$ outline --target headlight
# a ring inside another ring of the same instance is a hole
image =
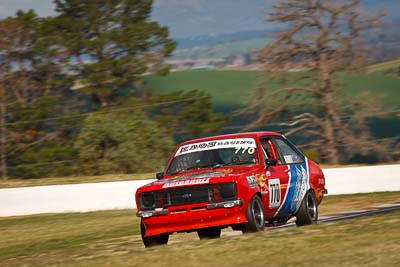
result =
[[[156,207],[156,203],[155,194],[153,193],[141,193],[139,197],[140,205],[142,209],[147,209],[154,208]]]
[[[224,184],[221,184],[217,187],[219,187],[219,191],[221,196],[223,200],[231,200],[236,199],[237,195],[236,183],[224,183]]]
[[[218,202],[234,200],[237,198],[237,193],[236,184],[234,183],[221,183],[223,184],[218,184],[210,186],[209,189],[209,201],[214,202]]]

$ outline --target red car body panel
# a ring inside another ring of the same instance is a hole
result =
[[[253,132],[218,136],[187,141],[177,146],[168,162],[163,178],[139,188],[136,193],[136,200],[138,211],[138,216],[142,217],[142,221],[146,228],[146,236],[152,236],[167,233],[193,231],[204,228],[234,226],[247,222],[246,213],[246,208],[252,197],[256,194],[260,196],[264,205],[264,213],[268,221],[281,220],[286,220],[295,214],[306,191],[310,190],[314,192],[318,204],[322,201],[325,191],[325,180],[321,169],[318,164],[308,159],[292,145],[283,135],[272,132]],[[167,174],[167,170],[178,150],[183,151],[184,146],[212,141],[237,139],[242,138],[254,138],[256,145],[255,163],[250,166],[225,166],[187,171],[171,175]],[[156,207],[148,211],[141,206],[140,195],[148,193],[158,196],[169,190],[183,190],[180,197],[189,199],[198,187],[205,186],[209,189],[227,183],[235,183],[237,195],[235,200],[226,202],[222,201],[205,202],[161,207]],[[283,155],[277,144],[285,143],[298,153],[298,158],[291,156]],[[266,167],[265,158],[275,158],[279,163]],[[265,152],[271,148],[270,154]],[[297,160],[302,162],[293,163]]]

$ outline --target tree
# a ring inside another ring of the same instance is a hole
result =
[[[0,84],[0,123],[1,147],[0,151],[1,157],[1,167],[3,179],[7,179],[8,175],[7,168],[9,157],[28,147],[50,139],[54,137],[54,133],[50,133],[42,128],[43,123],[21,123],[21,121],[33,119],[38,120],[43,119],[54,105],[54,98],[46,93],[42,86],[43,79],[42,78],[43,72],[39,73],[39,66],[44,58],[35,52],[35,44],[38,39],[36,32],[39,21],[36,15],[33,11],[24,12],[18,11],[15,17],[11,17],[4,20],[0,21],[0,59],[1,63]]]
[[[241,113],[257,117],[247,128],[254,128],[275,120],[289,117],[289,122],[279,124],[290,128],[286,135],[298,133],[307,135],[312,146],[316,148],[326,162],[334,164],[347,160],[357,154],[365,155],[374,150],[380,151],[385,157],[384,148],[379,146],[372,138],[368,130],[368,117],[380,108],[376,105],[377,100],[366,96],[358,96],[351,99],[342,99],[342,83],[340,78],[343,73],[353,73],[362,71],[368,59],[368,48],[362,44],[362,34],[382,24],[378,18],[362,16],[359,10],[360,0],[342,1],[308,0],[281,0],[274,6],[274,10],[270,17],[270,21],[283,24],[286,28],[280,32],[276,39],[261,50],[258,54],[259,61],[265,65],[265,71],[251,97],[247,108],[243,109]],[[279,84],[278,89],[265,88],[267,80],[273,80]]]
[[[220,131],[225,124],[230,118],[230,116],[220,113],[213,112],[212,107],[212,97],[208,94],[199,90],[192,90],[188,91],[178,91],[168,94],[152,96],[152,101],[156,103],[163,103],[152,109],[150,113],[155,114],[154,118],[160,126],[166,129],[170,134],[178,137],[178,139],[191,139],[214,135]]]
[[[33,178],[37,172],[34,165],[44,161],[48,162],[54,159],[47,153],[42,153],[38,151],[49,151],[44,146],[49,145],[53,150],[65,151],[65,140],[71,138],[64,135],[64,130],[56,127],[60,125],[61,120],[52,120],[56,115],[61,117],[67,110],[69,105],[60,104],[66,94],[66,88],[72,83],[65,78],[64,73],[66,59],[59,46],[55,46],[51,18],[39,18],[32,10],[27,12],[18,11],[14,17],[10,17],[0,21],[0,59],[1,63],[0,84],[0,103],[1,167],[3,179],[7,178],[9,169],[12,176],[26,177]],[[69,151],[65,156],[70,156],[73,151]],[[28,167],[24,165],[33,165]]]
[[[143,93],[140,81],[143,74],[148,73],[166,74],[169,67],[163,64],[164,57],[169,56],[175,47],[175,43],[168,38],[168,28],[160,26],[157,22],[150,21],[152,0],[99,0],[87,1],[65,0],[56,0],[56,10],[59,14],[54,21],[59,37],[58,46],[63,47],[71,58],[68,72],[76,81],[76,88],[82,92],[90,95],[103,107],[112,104],[118,104],[118,98],[131,94],[141,97]]]
[[[157,171],[163,168],[174,146],[172,138],[160,127],[153,121],[149,119],[145,113],[139,107],[122,111],[116,111],[94,112],[87,117],[74,146],[79,150],[79,162],[83,172],[86,174],[96,175],[108,173],[129,173],[149,171]]]

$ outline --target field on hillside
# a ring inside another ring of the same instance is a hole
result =
[[[372,65],[368,67],[367,71],[368,73],[384,71],[393,70],[398,71],[400,68],[400,60],[391,60],[393,61],[389,61],[377,64]]]
[[[272,265],[276,266],[291,265],[309,266],[317,262],[321,265],[344,265],[381,266],[385,265],[394,266],[400,264],[400,257],[397,253],[400,249],[400,212],[379,216],[344,222],[290,229],[285,231],[266,232],[222,238],[218,240],[197,240],[196,234],[173,234],[169,245],[147,249],[143,247],[139,231],[139,220],[135,215],[133,210],[27,216],[23,217],[0,218],[0,231],[2,235],[0,242],[0,266],[126,266],[243,266],[247,265],[258,266]],[[321,214],[326,214],[343,210],[356,209],[381,203],[400,202],[400,191],[399,192],[378,193],[336,196],[327,196],[320,208]]]
[[[188,71],[174,72],[165,77],[159,77],[149,76],[145,77],[146,86],[160,93],[166,93],[178,90],[189,90],[198,89],[206,91],[213,97],[214,109],[221,112],[229,113],[241,107],[245,106],[246,100],[250,97],[252,88],[256,86],[258,71],[232,71],[210,70],[194,70]],[[400,78],[385,75],[380,72],[366,74],[349,76],[343,74],[343,79],[344,89],[342,95],[343,102],[347,99],[352,98],[361,93],[369,93],[387,110],[400,110]],[[397,136],[400,131],[400,126],[399,119],[396,113],[394,113],[384,118],[373,118],[370,122],[375,137],[381,138]],[[224,130],[223,133],[231,133],[239,130],[246,122],[235,117],[227,126],[240,125],[239,127],[226,127],[230,130]],[[277,88],[277,84],[273,83],[269,83],[267,87],[272,89]],[[268,127],[268,130],[277,131],[285,131],[281,129]]]
[[[215,109],[221,111],[233,110],[245,105],[245,99],[251,94],[251,89],[255,87],[258,73],[260,72],[254,71],[233,71],[211,70],[195,70],[191,71],[183,71],[170,73],[168,76],[162,77],[147,76],[145,79],[147,87],[151,88],[157,92],[164,93],[180,90],[185,90],[200,89],[210,93],[214,98],[214,105]],[[347,97],[352,97],[357,94],[363,92],[370,92],[378,98],[382,97],[382,105],[400,109],[400,79],[398,78],[387,76],[381,73],[371,73],[371,74],[352,76],[343,76],[344,88]],[[276,88],[277,84],[271,83],[267,85],[270,88]]]

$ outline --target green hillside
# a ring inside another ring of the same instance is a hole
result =
[[[214,109],[220,112],[229,113],[245,105],[245,101],[249,97],[251,90],[256,85],[258,72],[254,71],[231,71],[209,70],[196,70],[190,71],[174,72],[165,77],[154,77],[150,76],[146,77],[147,86],[160,93],[165,93],[177,90],[185,90],[200,89],[208,92],[214,97]],[[342,80],[344,85],[343,101],[353,97],[362,92],[368,92],[376,97],[376,101],[380,102],[385,109],[394,110],[400,110],[400,79],[393,76],[384,75],[382,72],[373,73],[353,76],[345,75]],[[384,118],[371,118],[370,123],[373,135],[377,138],[384,138],[397,136],[400,131],[400,126],[399,119],[395,112]],[[239,131],[249,122],[235,117],[226,126],[222,133],[230,133]],[[259,130],[269,130],[283,132],[287,130],[277,127],[260,128]],[[270,88],[276,88],[277,85],[271,83],[267,85]]]
[[[244,72],[238,71],[221,71],[215,70],[207,71],[198,70],[194,71],[186,71],[170,73],[167,77],[146,77],[147,86],[160,93],[165,93],[180,90],[185,90],[200,89],[209,93],[213,96],[214,100],[215,109],[220,111],[228,109],[231,110],[242,106],[246,97],[254,86],[257,74],[255,71]]]
[[[194,70],[192,71],[184,71],[171,73],[165,77],[158,77],[150,76],[146,77],[146,82],[148,87],[153,89],[157,92],[163,93],[170,92],[177,90],[183,90],[200,89],[209,92],[214,98],[215,109],[219,111],[231,111],[244,105],[246,99],[256,84],[256,79],[259,72],[253,71],[231,71],[209,70]],[[400,108],[400,79],[379,73],[372,73],[370,74],[352,76],[344,75],[343,80],[346,97],[352,97],[357,94],[363,92],[369,92],[382,99],[383,105],[387,107]],[[276,84],[269,84],[270,89],[276,87]]]
[[[393,61],[389,61],[377,64],[372,65],[368,67],[367,72],[370,73],[384,71],[386,71],[394,69],[400,69],[400,60],[391,60]]]

